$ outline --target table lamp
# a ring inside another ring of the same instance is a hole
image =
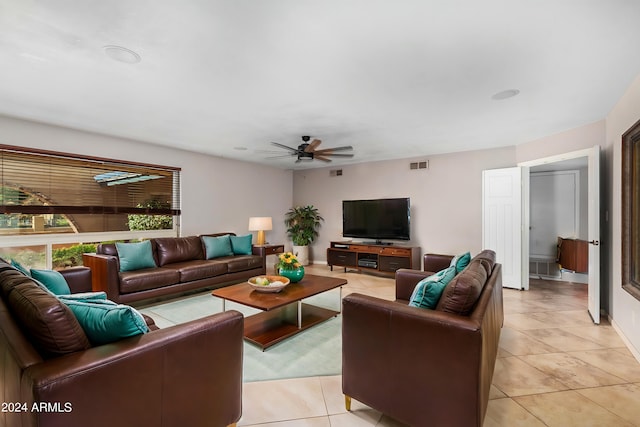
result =
[[[258,231],[257,240],[256,245],[265,245],[265,230],[272,230],[272,217],[250,217],[249,222],[249,231]]]

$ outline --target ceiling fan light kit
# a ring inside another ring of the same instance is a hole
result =
[[[335,153],[335,151],[348,151],[353,150],[353,146],[345,146],[330,148],[319,150],[315,149],[323,142],[319,139],[313,139],[310,143],[311,136],[302,136],[302,143],[296,148],[290,147],[286,145],[275,142],[271,144],[289,151],[291,156],[296,156],[297,158],[296,162],[318,160],[326,162],[331,162],[332,160],[328,157],[338,157],[349,158],[353,157],[353,154],[347,153]]]

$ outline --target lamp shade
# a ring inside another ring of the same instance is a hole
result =
[[[249,231],[258,231],[257,240],[257,245],[265,245],[265,230],[272,230],[272,217],[250,217],[249,222]]]
[[[249,222],[248,231],[257,231],[272,230],[272,217],[250,217]]]

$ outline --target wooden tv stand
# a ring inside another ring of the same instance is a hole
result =
[[[416,269],[420,269],[420,247],[411,247],[407,246],[363,243],[357,243],[349,241],[333,241],[327,251],[327,263],[333,272],[333,266],[337,266],[344,267],[346,273],[347,268],[356,269],[362,272],[374,272],[392,275],[400,268]]]

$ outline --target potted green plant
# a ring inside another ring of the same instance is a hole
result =
[[[289,209],[285,216],[285,223],[288,235],[292,239],[293,245],[293,251],[297,256],[299,262],[303,265],[308,265],[308,247],[315,239],[318,235],[318,231],[320,224],[324,219],[320,215],[317,209],[312,205],[294,207]]]

